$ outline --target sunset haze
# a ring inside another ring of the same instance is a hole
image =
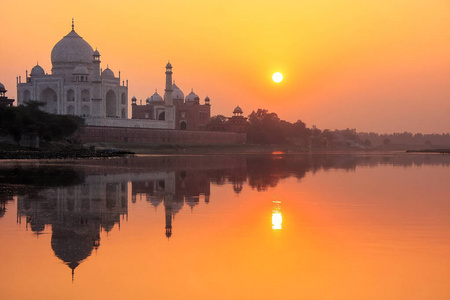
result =
[[[25,71],[39,63],[47,73],[51,72],[50,54],[54,45],[71,30],[71,22],[74,17],[76,32],[101,53],[102,68],[108,66],[117,74],[121,70],[121,79],[129,81],[129,102],[132,96],[144,100],[157,90],[164,91],[164,67],[169,59],[173,66],[173,77],[177,85],[186,94],[193,88],[202,100],[208,95],[211,99],[211,115],[230,115],[238,104],[246,115],[261,107],[277,113],[280,118],[294,123],[299,118],[309,126],[333,129],[355,128],[359,131],[445,133],[450,127],[450,1],[417,1],[385,0],[375,1],[342,0],[338,1],[311,0],[299,1],[189,1],[76,1],[18,1],[6,0],[1,2],[3,15],[0,21],[2,44],[0,51],[0,82],[4,84],[10,98],[16,99],[16,77],[20,75],[25,81]],[[283,73],[283,81],[277,84],[271,80],[274,72]]]

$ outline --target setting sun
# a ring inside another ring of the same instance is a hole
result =
[[[277,72],[273,74],[272,78],[275,83],[278,83],[282,81],[283,79],[283,75],[279,72]]]

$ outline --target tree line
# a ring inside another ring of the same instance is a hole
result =
[[[43,104],[36,101],[30,101],[24,105],[20,105],[16,107],[10,107],[0,106],[0,131],[4,134],[13,136],[15,140],[18,144],[23,135],[28,133],[37,134],[41,140],[47,141],[60,140],[71,136],[84,122],[83,118],[76,116],[50,114],[39,109]]]
[[[249,143],[262,144],[290,144],[301,145],[316,148],[355,148],[366,149],[373,148],[385,145],[409,145],[438,146],[450,145],[450,133],[436,134],[414,134],[407,132],[401,133],[385,134],[358,132],[354,129],[335,130],[325,129],[320,129],[313,125],[309,127],[303,122],[300,119],[293,123],[280,119],[276,112],[269,112],[268,110],[259,108],[248,115],[247,139]],[[211,117],[211,122],[215,124],[219,124],[227,122],[227,117],[220,115]]]

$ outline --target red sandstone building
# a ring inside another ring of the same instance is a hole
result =
[[[0,106],[8,106],[12,107],[15,100],[13,99],[9,99],[6,97],[6,93],[7,91],[4,86],[4,85],[0,83]]]

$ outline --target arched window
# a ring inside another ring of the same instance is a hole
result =
[[[106,117],[115,117],[117,116],[116,109],[116,94],[111,90],[107,92],[106,97]]]
[[[70,88],[67,92],[66,102],[67,100],[67,102],[71,102],[74,101],[75,97],[74,95],[74,91],[71,89]]]
[[[187,125],[185,121],[181,121],[180,124],[180,129],[182,130],[186,130],[187,129]]]
[[[75,111],[74,106],[70,105],[67,107],[67,114],[70,115],[74,115],[75,113]]]
[[[83,90],[82,90],[81,94],[81,98],[83,102],[89,102],[90,100],[90,94],[89,90],[85,89]]]

